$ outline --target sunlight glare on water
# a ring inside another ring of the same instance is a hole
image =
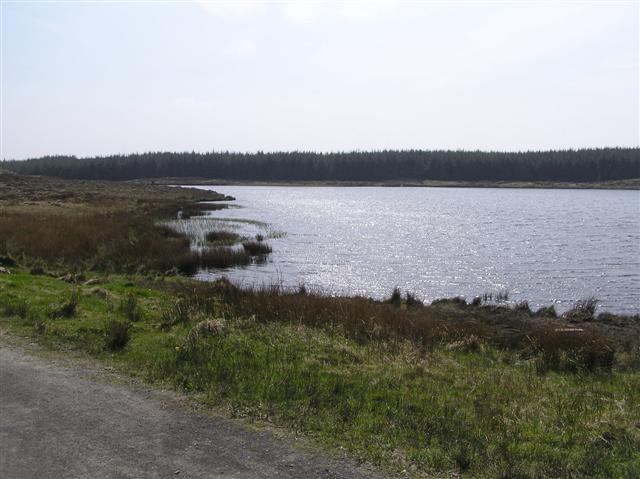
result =
[[[281,284],[288,287],[304,286],[329,294],[360,295],[383,299],[397,286],[427,301],[442,297],[463,296],[469,299],[479,295],[507,290],[511,301],[529,300],[531,307],[554,304],[559,311],[566,310],[578,299],[594,296],[601,301],[599,310],[631,314],[640,313],[640,195],[639,191],[445,188],[223,186],[222,186],[203,187],[236,197],[239,208],[212,212],[213,216],[234,219],[246,218],[267,223],[270,231],[285,232],[286,236],[268,240],[274,250],[267,263],[224,271],[200,272],[198,278],[209,279],[223,275],[243,284]],[[259,226],[244,223],[240,226],[243,234],[252,235],[261,230]]]

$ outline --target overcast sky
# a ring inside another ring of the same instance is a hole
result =
[[[639,2],[542,2],[237,2],[2,2],[2,96],[1,157],[7,159],[56,154],[95,155],[149,151],[271,150],[438,149],[517,150],[639,145]]]

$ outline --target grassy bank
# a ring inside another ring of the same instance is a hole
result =
[[[582,302],[561,318],[549,307],[533,312],[525,302],[509,307],[453,298],[423,305],[416,297],[397,291],[386,302],[360,298],[328,298],[303,290],[286,293],[276,287],[257,290],[239,288],[223,280],[204,284],[164,271],[181,257],[168,246],[184,248],[203,259],[205,253],[190,250],[187,237],[158,225],[181,210],[198,216],[202,206],[188,207],[196,201],[222,199],[198,196],[204,192],[117,183],[107,185],[0,175],[0,233],[0,327],[54,348],[80,350],[144,380],[196,394],[206,404],[225,409],[229,414],[268,421],[309,436],[330,447],[343,447],[358,457],[410,476],[511,478],[560,477],[639,477],[640,465],[640,318],[595,313],[593,302]],[[248,258],[268,250],[261,237],[233,249]],[[209,242],[238,243],[241,239],[226,231],[204,237]],[[212,252],[206,261],[223,261]]]
[[[610,338],[614,353],[610,361],[589,363],[582,348],[591,346],[563,343],[556,337],[542,349],[529,349],[523,344],[505,345],[497,331],[464,330],[473,326],[467,312],[484,308],[451,301],[413,311],[405,305],[366,301],[356,306],[353,299],[335,299],[268,291],[243,291],[223,282],[203,288],[187,280],[118,276],[91,278],[79,283],[43,275],[33,275],[19,269],[0,277],[0,321],[3,327],[54,347],[77,348],[147,380],[202,394],[204,402],[227,409],[231,415],[257,417],[305,433],[328,445],[347,448],[355,455],[400,472],[405,470],[415,476],[465,474],[471,477],[636,477],[640,467],[640,382],[638,354]],[[390,317],[409,322],[432,315],[449,317],[450,330],[427,321],[433,330],[430,339],[409,337]],[[372,322],[362,328],[337,322],[338,314],[354,323],[364,321],[363,310],[381,321],[376,330]],[[554,325],[548,332],[567,326],[561,319],[544,319]],[[527,322],[510,309],[503,312]]]

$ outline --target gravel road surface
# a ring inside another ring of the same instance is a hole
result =
[[[381,477],[371,470],[339,455],[319,452],[286,434],[276,434],[268,428],[251,427],[241,421],[215,417],[194,410],[183,403],[188,400],[176,393],[148,389],[112,379],[117,375],[101,365],[84,360],[75,362],[28,352],[22,345],[8,344],[0,343],[0,477],[5,479],[48,478],[347,478]]]

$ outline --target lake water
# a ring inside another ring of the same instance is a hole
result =
[[[631,314],[640,313],[640,191],[509,189],[341,187],[211,186],[203,188],[234,196],[239,207],[210,213],[215,218],[226,218],[220,223],[247,235],[263,232],[277,237],[268,240],[274,249],[267,263],[223,271],[224,276],[244,284],[278,283],[291,288],[301,285],[330,294],[362,295],[377,298],[387,297],[396,286],[428,301],[442,297],[463,296],[469,299],[481,294],[508,291],[510,303],[527,299],[532,307],[554,304],[559,311],[567,310],[578,299],[594,296],[600,300],[600,310]],[[221,275],[220,270],[198,273],[199,279],[211,279]],[[256,220],[265,224],[229,221],[243,219]]]

